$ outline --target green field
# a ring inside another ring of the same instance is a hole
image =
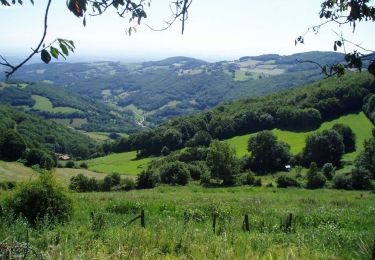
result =
[[[173,187],[161,186],[151,190],[142,190],[126,192],[90,193],[72,193],[74,212],[72,220],[64,225],[31,229],[22,221],[8,221],[4,218],[0,218],[0,241],[12,241],[26,242],[25,234],[28,233],[31,246],[46,259],[371,259],[375,230],[375,194],[368,192],[325,190],[283,189],[241,187],[208,189],[192,184],[187,187]],[[145,228],[140,227],[139,220],[131,224],[125,224],[139,213],[142,208],[145,212]],[[290,232],[284,230],[282,225],[289,213],[294,215]],[[242,230],[244,214],[248,214],[250,231],[246,233]],[[214,235],[212,217],[214,213],[218,216]],[[9,193],[0,190],[0,202]],[[93,221],[90,217],[91,212],[97,217]]]
[[[110,139],[109,136],[110,133],[104,132],[85,132],[83,131],[81,132],[87,135],[91,138],[97,141],[105,141]],[[122,137],[127,137],[130,135],[123,133],[117,133]]]
[[[357,150],[352,153],[344,155],[344,160],[352,160],[356,157],[360,150],[362,146],[365,139],[369,139],[371,137],[371,133],[373,126],[372,124],[362,111],[357,114],[352,114],[343,116],[339,118],[328,122],[324,122],[321,126],[317,131],[331,128],[335,123],[341,123],[347,125],[351,127],[356,136],[356,143]],[[305,145],[305,137],[314,132],[294,132],[275,129],[271,131],[277,136],[279,141],[283,141],[287,143],[291,146],[291,152],[294,154],[301,152]],[[225,141],[233,146],[236,150],[239,157],[241,157],[248,154],[247,145],[249,138],[256,134],[246,134],[248,135],[238,136]]]
[[[130,175],[135,175],[139,173],[148,166],[147,165],[153,158],[136,159],[136,151],[121,153],[117,153],[109,155],[104,157],[97,158],[90,160],[85,161],[89,167],[89,170],[94,171],[105,173],[111,173],[116,172],[121,174]]]
[[[0,181],[16,181],[14,182],[27,181],[35,178],[40,174],[29,167],[25,167],[23,164],[16,162],[8,162],[0,161]],[[65,185],[68,185],[70,178],[77,175],[81,173],[89,177],[94,177],[98,179],[102,179],[106,176],[104,174],[82,169],[59,168],[55,168],[54,173],[58,180]]]
[[[38,95],[32,95],[32,99],[35,100],[35,104],[33,107],[33,109],[43,111],[54,113],[64,113],[71,114],[69,113],[81,112],[80,110],[70,107],[53,107],[53,105],[49,99]]]
[[[87,123],[88,122],[86,118],[74,118],[68,119],[54,118],[56,119],[51,119],[54,121],[65,126],[74,128],[78,128],[82,127],[82,125]]]

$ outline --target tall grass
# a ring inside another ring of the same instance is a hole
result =
[[[26,229],[29,230],[31,245],[47,258],[117,259],[238,259],[370,259],[375,231],[375,208],[373,203],[375,195],[367,192],[324,190],[314,191],[294,189],[250,188],[243,187],[208,189],[193,185],[186,187],[170,187],[162,186],[151,190],[133,191],[125,193],[90,193],[72,194],[74,199],[74,216],[72,221],[65,225],[50,227],[42,225],[36,229],[31,229],[21,220],[11,221],[3,217],[0,226],[0,241],[24,241]],[[138,221],[128,225],[124,224],[139,213],[141,209],[145,209],[146,221],[146,228],[142,228]],[[293,216],[292,232],[284,232],[281,225],[290,212]],[[242,225],[244,214],[249,214],[250,232],[243,232]],[[218,216],[215,235],[212,229],[212,217],[214,213]]]

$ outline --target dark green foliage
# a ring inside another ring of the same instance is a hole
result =
[[[371,174],[368,170],[363,167],[355,167],[351,172],[351,185],[353,189],[358,190],[368,190],[373,188],[371,181]]]
[[[163,156],[168,156],[166,155],[170,154],[170,149],[168,147],[164,146],[161,151],[160,154]]]
[[[88,169],[88,165],[84,162],[82,162],[79,166],[81,167],[79,168]]]
[[[262,173],[271,172],[284,169],[284,166],[288,164],[291,156],[290,151],[290,146],[283,142],[278,142],[276,136],[270,131],[263,131],[250,138],[248,144],[248,149],[251,153],[250,164],[251,169],[256,172]]]
[[[14,161],[20,158],[23,154],[26,149],[26,145],[25,142],[21,136],[15,131],[10,129],[8,130],[0,133],[0,159],[11,161]]]
[[[375,137],[374,137],[369,140],[364,141],[364,146],[361,152],[356,159],[356,160],[355,164],[357,168],[363,168],[370,172],[372,180],[373,179],[375,179]]]
[[[325,163],[322,168],[322,172],[324,175],[328,180],[332,180],[333,177],[335,173],[336,168],[334,167],[332,163]]]
[[[323,130],[325,131],[315,133],[311,135],[306,138],[306,144],[303,150],[303,158],[306,164],[313,162],[316,162],[318,166],[322,166],[325,163],[329,162],[336,166],[339,166],[341,158],[344,152],[344,145],[342,136],[334,130]]]
[[[117,173],[113,173],[109,175],[106,175],[104,179],[103,178],[103,183],[101,185],[101,190],[104,191],[110,191],[112,187],[114,187],[120,185],[121,179],[119,174]]]
[[[371,94],[368,98],[367,96],[367,100],[363,107],[363,110],[371,121],[375,124],[375,94]]]
[[[277,180],[276,178],[277,187],[281,188],[294,187],[300,187],[301,185],[295,178],[286,174],[284,174],[279,176],[278,176]]]
[[[236,156],[234,149],[224,142],[220,142],[216,140],[211,143],[211,144],[208,150],[207,157],[207,164],[210,169],[211,173],[211,178],[222,180],[223,185],[234,185],[236,175],[239,173],[239,161]]]
[[[160,181],[160,176],[154,173],[150,170],[144,170],[146,171],[142,171],[137,177],[137,188],[140,189],[147,189],[154,188]]]
[[[68,221],[72,213],[72,203],[69,197],[65,193],[62,187],[56,182],[51,173],[43,173],[37,180],[24,183],[19,185],[7,202],[9,209],[11,209],[15,216],[21,216],[26,218],[30,224],[34,225],[41,221],[47,221],[53,223]]]
[[[318,170],[317,164],[314,162],[312,162],[309,169],[307,173],[307,179],[306,188],[310,189],[314,189],[323,188],[326,182],[326,177],[320,172]]]
[[[68,161],[65,165],[66,168],[74,168],[75,166],[75,165],[74,161]]]
[[[0,107],[0,129],[4,130],[0,134],[0,138],[7,130],[12,131],[17,130],[16,136],[20,136],[24,141],[28,149],[39,149],[48,151],[52,153],[67,153],[67,154],[82,158],[87,157],[92,153],[97,150],[96,143],[86,135],[74,131],[52,121],[48,121],[33,115],[27,114],[8,107]]]
[[[205,161],[195,161],[195,162],[188,164],[188,167],[190,175],[193,180],[200,180],[201,176],[210,173],[210,171]]]
[[[69,189],[79,192],[86,192],[97,191],[99,190],[99,186],[95,178],[89,178],[86,176],[82,174],[78,174],[70,179]]]
[[[174,162],[166,163],[159,168],[159,173],[161,182],[163,183],[175,185],[177,184],[180,185],[185,185],[188,183],[189,177],[189,170],[185,163],[179,162],[180,161],[176,161]]]
[[[206,131],[201,130],[201,131],[196,132],[192,139],[189,140],[186,145],[191,147],[204,146],[209,146],[210,142],[211,144],[212,139],[211,135]]]
[[[253,172],[247,172],[243,173],[238,176],[237,177],[237,184],[244,185],[255,186],[255,182],[257,181]]]
[[[48,170],[56,166],[57,163],[56,156],[47,151],[39,149],[34,149],[27,150],[25,161],[26,159],[25,165],[30,167],[30,166],[38,164],[40,168],[45,168]]]
[[[338,189],[342,189],[349,190],[352,188],[352,184],[351,177],[350,173],[338,173],[333,177],[332,184],[333,188]]]
[[[336,131],[343,137],[344,149],[345,150],[344,153],[349,153],[355,151],[356,145],[355,140],[355,135],[350,127],[342,124],[336,124],[331,128]]]
[[[13,181],[1,181],[0,184],[0,190],[11,190],[15,188],[17,184],[17,183]],[[0,210],[1,213],[1,208]],[[1,204],[0,206],[1,207]]]

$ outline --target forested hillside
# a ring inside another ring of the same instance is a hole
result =
[[[134,121],[134,116],[130,111],[124,112],[100,102],[90,99],[84,98],[76,94],[66,91],[62,88],[46,82],[32,83],[19,82],[9,83],[0,83],[0,104],[10,105],[34,114],[41,116],[46,119],[51,119],[66,126],[87,131],[116,132],[132,132],[139,128]]]
[[[317,82],[307,86],[277,93],[262,97],[244,99],[223,104],[213,109],[187,117],[181,117],[170,121],[153,130],[140,132],[123,139],[114,147],[114,151],[126,151],[137,150],[144,155],[160,155],[163,150],[172,151],[187,146],[193,146],[208,142],[212,139],[225,139],[235,136],[275,128],[297,131],[306,131],[318,128],[322,122],[335,118],[348,113],[361,111],[363,107],[365,112],[372,117],[374,116],[374,99],[375,85],[371,74],[364,73],[350,73],[340,78],[331,78]]]
[[[14,78],[34,82],[39,82],[45,80],[61,86],[66,90],[87,98],[107,103],[127,114],[132,112],[139,124],[151,126],[167,120],[173,117],[195,113],[215,106],[225,101],[246,97],[258,96],[306,84],[322,78],[321,70],[315,65],[310,63],[301,63],[301,61],[316,60],[323,64],[331,64],[343,61],[343,55],[338,53],[324,52],[310,52],[286,56],[282,56],[274,54],[268,55],[242,57],[238,60],[217,62],[211,63],[187,57],[174,57],[159,61],[139,63],[104,62],[82,63],[70,63],[34,64],[24,66]]]
[[[76,158],[86,158],[97,151],[101,151],[93,140],[85,135],[70,129],[52,121],[47,121],[42,118],[22,112],[10,107],[4,106],[0,106],[0,155],[8,160],[15,160],[23,156],[25,151],[32,149],[47,151],[55,156],[53,153],[66,153]],[[12,155],[13,151],[18,154],[15,156]]]

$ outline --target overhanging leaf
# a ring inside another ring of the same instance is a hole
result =
[[[43,49],[41,52],[41,58],[44,63],[48,64],[51,60],[51,56],[47,50]]]

